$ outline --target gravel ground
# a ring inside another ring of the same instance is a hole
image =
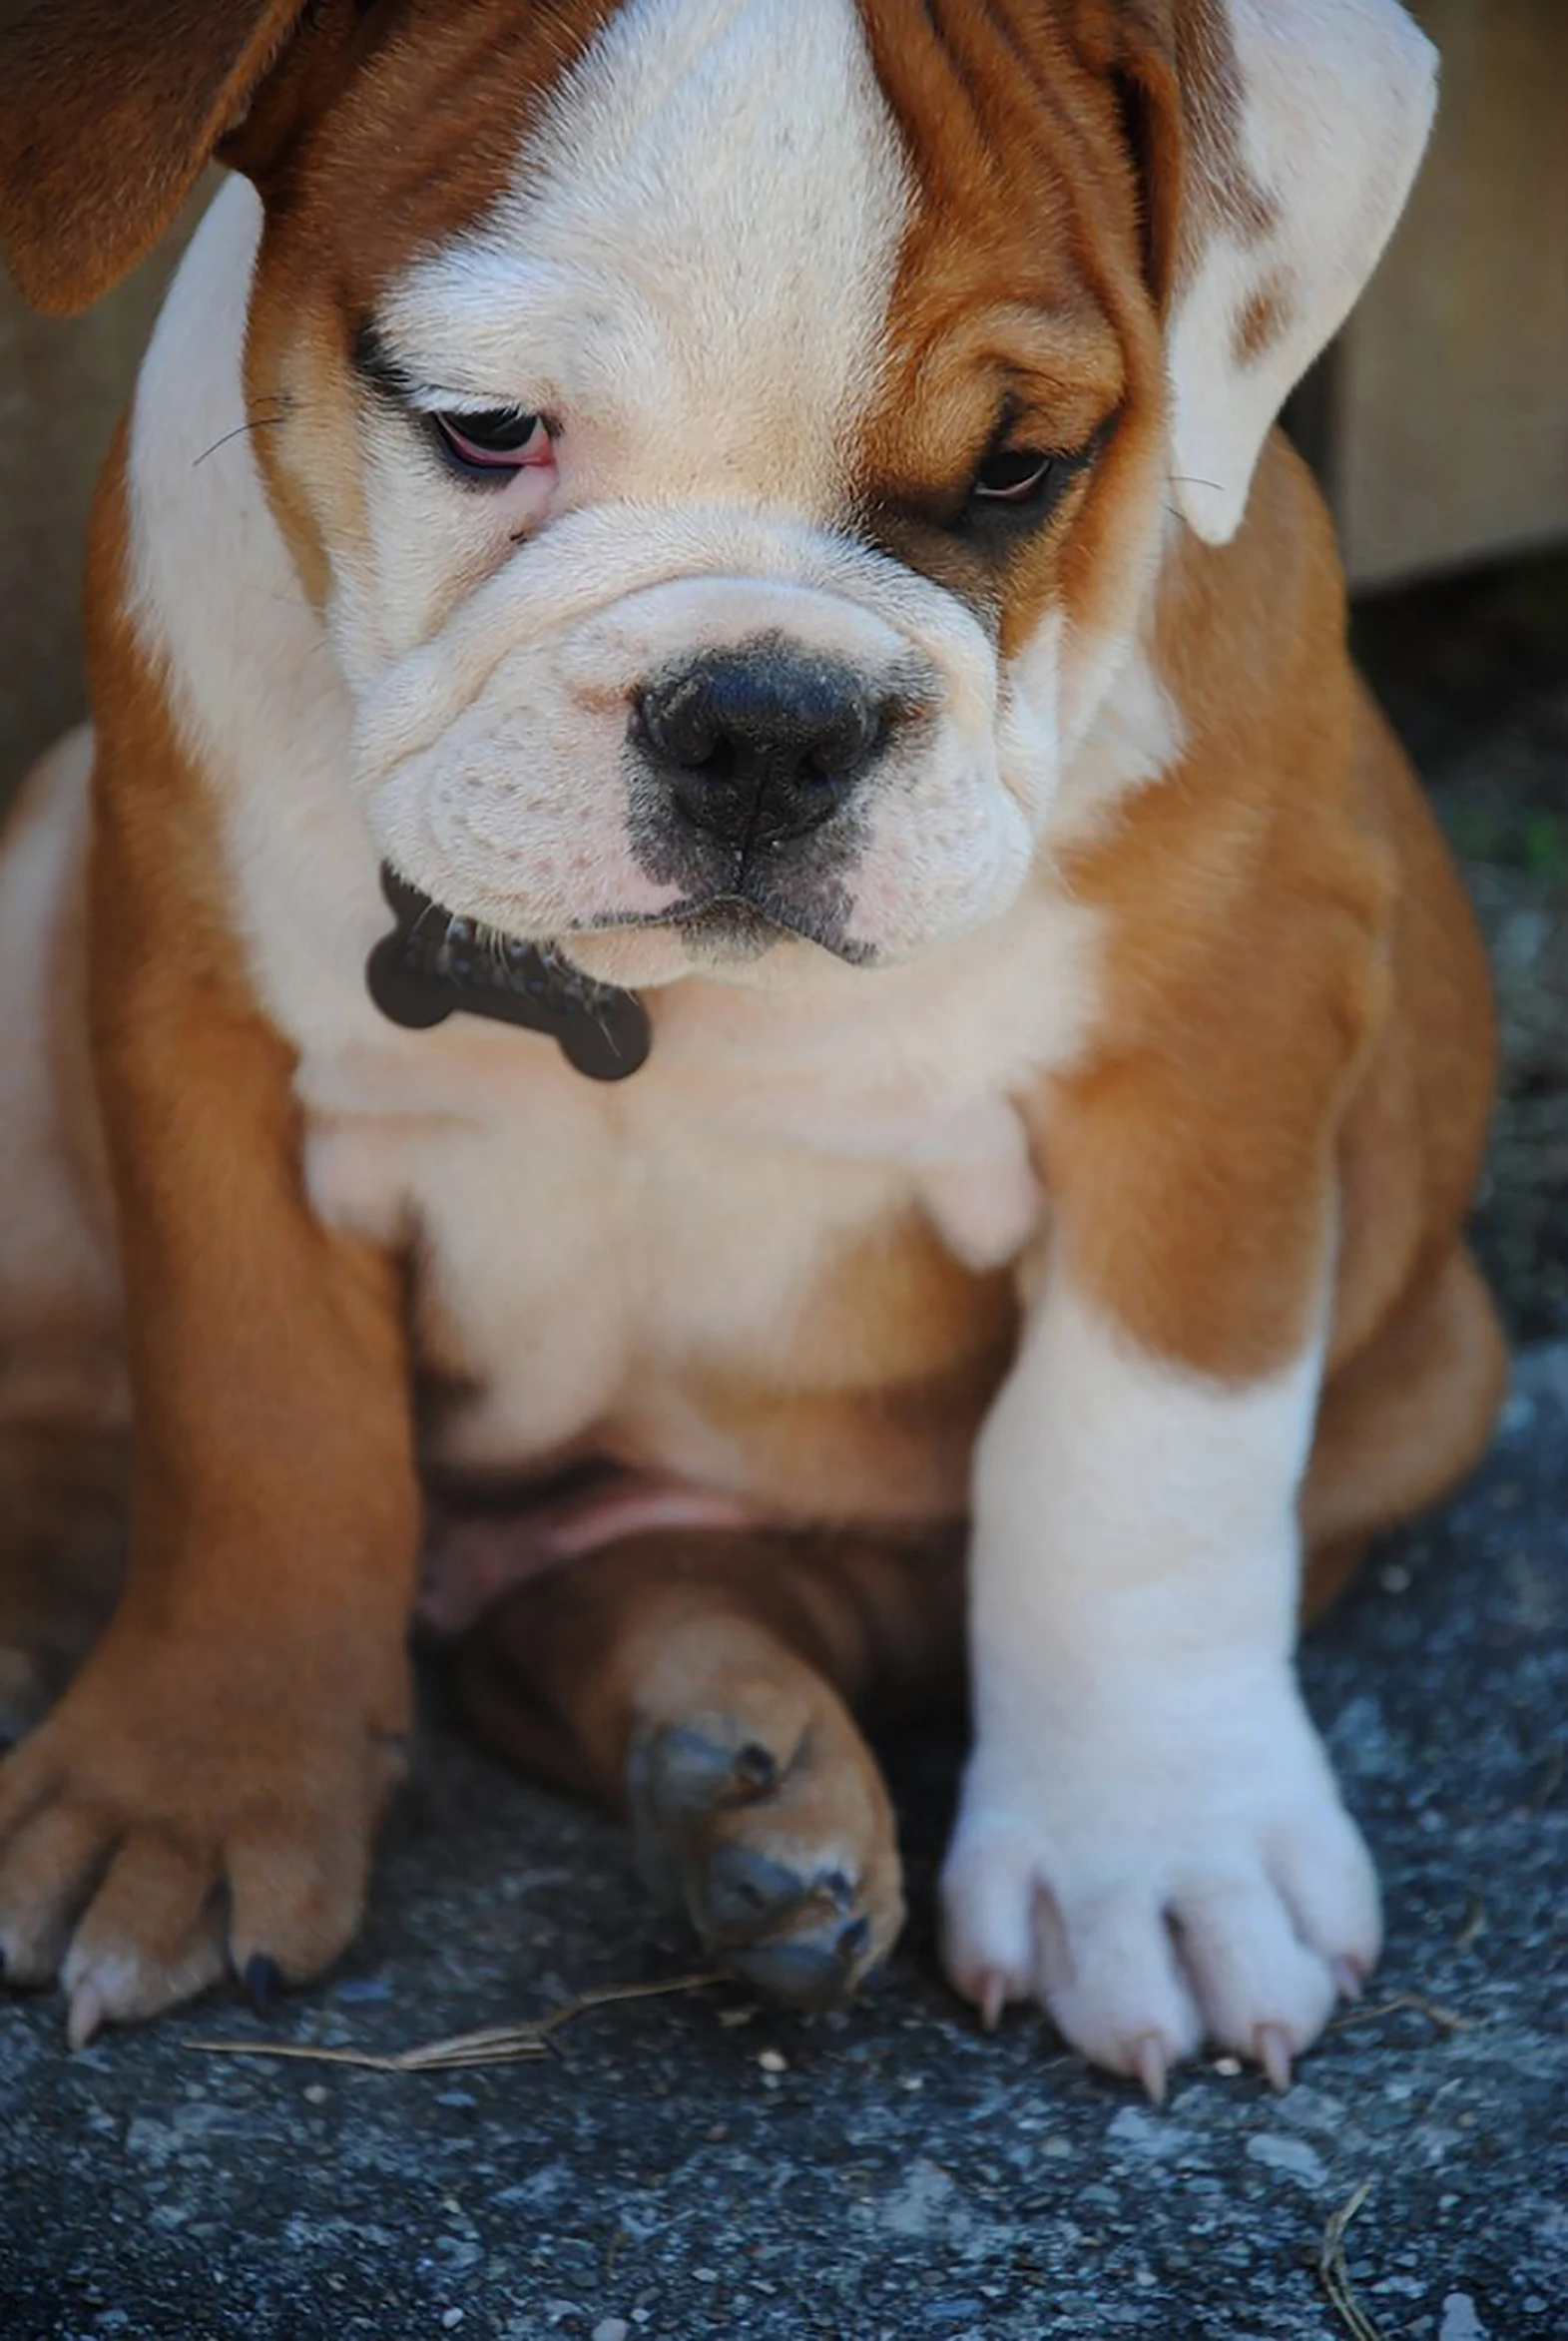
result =
[[[927,1737],[891,1749],[920,1915],[879,1987],[852,2013],[806,2022],[755,2009],[731,1987],[584,2012],[541,2061],[428,2075],[204,2054],[193,2044],[214,2037],[385,2049],[546,2010],[604,1985],[679,1976],[691,1950],[649,1918],[615,1829],[498,1771],[437,1727],[384,1868],[370,1928],[347,1970],[269,2028],[225,2002],[68,2057],[56,2003],[19,2004],[0,2027],[0,2333],[9,2341],[338,2341],[460,2334],[462,2341],[1568,2341],[1568,1971],[1562,1922],[1568,1862],[1568,1344],[1531,1355],[1488,1469],[1443,1521],[1396,1543],[1307,1654],[1308,1690],[1383,1868],[1391,1941],[1367,2011],[1329,2036],[1286,2097],[1213,2065],[1186,2072],[1163,2113],[1076,2063],[1020,2014],[986,2041],[942,1989],[929,1936],[929,1893],[957,1752]],[[1344,2247],[1361,2325],[1332,2306],[1315,2267],[1330,2219],[1367,2188]]]

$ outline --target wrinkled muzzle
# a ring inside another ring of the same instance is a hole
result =
[[[884,557],[820,532],[732,515],[601,506],[565,517],[519,551],[429,642],[358,682],[357,781],[378,848],[398,872],[449,909],[584,958],[583,937],[618,934],[621,979],[642,980],[795,935],[853,961],[899,958],[972,925],[1012,897],[1029,863],[1030,827],[997,776],[995,653],[981,626],[955,598]],[[628,974],[627,935],[661,938],[632,958],[642,972]]]

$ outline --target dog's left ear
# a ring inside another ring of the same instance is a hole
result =
[[[366,14],[365,0],[37,0],[27,13],[0,33],[0,241],[22,292],[39,308],[61,314],[87,306],[125,276],[169,227],[207,162],[216,154],[256,177],[276,161],[315,98],[330,89]]]
[[[1436,92],[1436,52],[1396,0],[1114,0],[1115,15],[1096,9],[1100,38],[1115,41],[1109,61],[1129,95],[1144,173],[1150,267],[1164,314],[1172,406],[1172,485],[1183,516],[1206,541],[1225,544],[1240,527],[1261,447],[1287,396],[1340,325],[1370,276],[1403,207],[1429,132]]]

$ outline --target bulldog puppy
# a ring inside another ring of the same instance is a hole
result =
[[[1379,1952],[1374,1875],[1296,1687],[1294,1633],[1373,1530],[1434,1499],[1481,1449],[1502,1378],[1495,1317],[1461,1238],[1493,1077],[1484,966],[1456,880],[1404,763],[1346,659],[1342,584],[1319,496],[1272,422],[1369,274],[1415,171],[1433,102],[1433,55],[1394,0],[47,0],[0,49],[0,231],[24,292],[62,311],[103,293],[152,246],[213,154],[231,168],[171,293],[98,499],[88,570],[93,727],[44,766],[14,817],[1,878],[0,1681],[20,1726],[81,1650],[128,1476],[130,1563],[113,1621],[0,1777],[0,1944],[13,1985],[64,1981],[73,2038],[172,2006],[232,1967],[260,1990],[317,1975],[355,1931],[375,1819],[400,1765],[423,1492],[437,1495],[432,1614],[473,1627],[461,1664],[481,1724],[525,1759],[625,1805],[649,1863],[738,1970],[803,2003],[844,1995],[886,1950],[902,1915],[893,1818],[853,1712],[930,1702],[958,1673],[966,1568],[974,1743],[942,1887],[947,1972],[985,2018],[1034,2002],[1085,2055],[1151,2089],[1208,2039],[1280,2081]]]

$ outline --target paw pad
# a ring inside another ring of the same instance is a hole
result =
[[[891,1822],[884,1803],[856,1793],[872,1760],[860,1745],[834,1747],[808,1731],[785,1759],[737,1724],[705,1720],[703,1724],[667,1724],[638,1737],[628,1763],[628,1793],[640,1866],[653,1885],[688,1914],[706,1946],[738,1976],[768,1996],[804,2008],[827,2007],[846,1999],[890,1946],[903,1916]]]

